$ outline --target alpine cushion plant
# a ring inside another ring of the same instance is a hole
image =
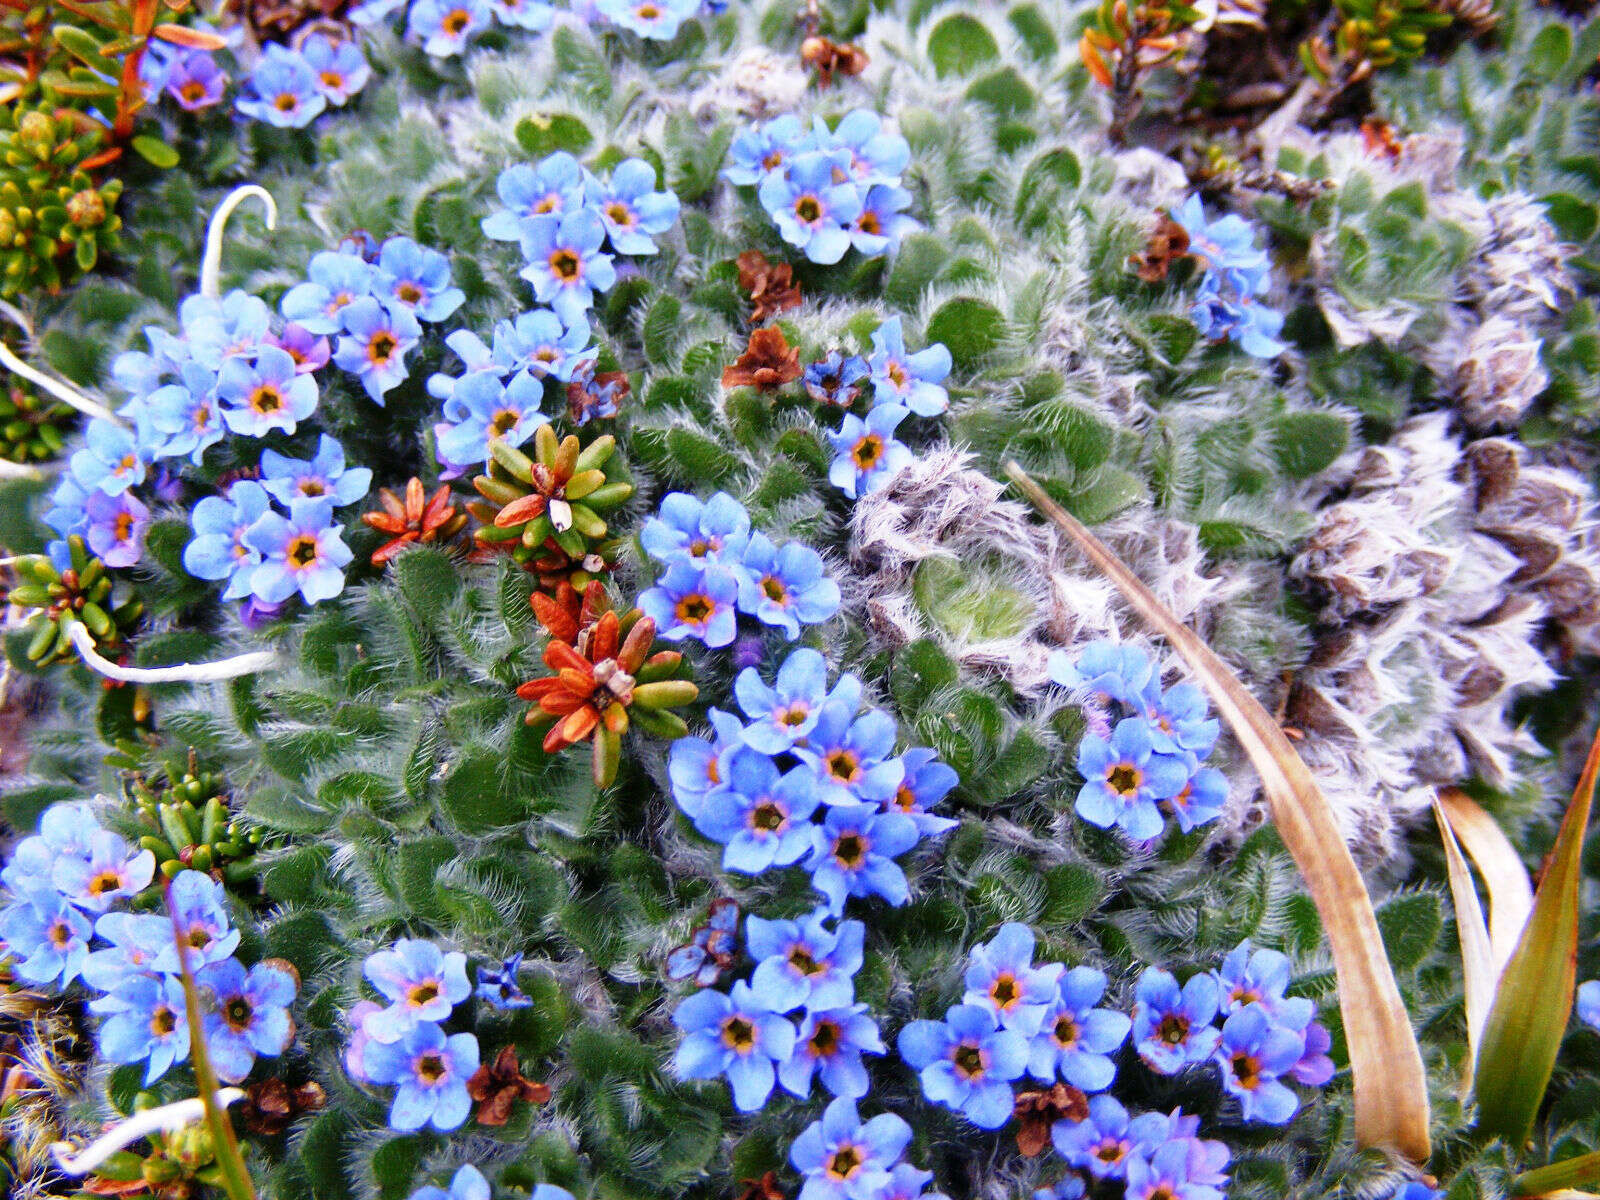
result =
[[[83,1194],[219,1195],[238,1164],[218,1129],[153,1124],[218,1074],[250,1187],[265,1200],[734,1197],[1210,1200],[1252,1190],[1311,1197],[1532,1189],[1553,1148],[1596,1145],[1589,984],[1528,1137],[1493,1141],[1452,1094],[1474,1037],[1428,803],[1463,785],[1483,818],[1459,839],[1502,927],[1518,909],[1502,888],[1553,840],[1531,782],[1570,775],[1600,639],[1592,522],[1595,415],[1592,22],[1556,7],[1389,14],[1322,0],[1288,24],[1242,8],[814,3],[797,17],[716,1],[369,0],[359,4],[236,4],[222,33],[191,7],[0,14],[0,246],[9,392],[0,398],[0,591],[8,601],[0,828],[0,1049],[28,1070],[6,1097],[0,1171],[27,1195],[109,1126],[134,1140],[75,1182]],[[1238,679],[1226,693],[1085,557],[1007,491],[1007,462],[1088,527]],[[1246,695],[1316,783],[1301,799],[1361,879],[1334,913],[1263,768],[1236,719]],[[1371,1054],[1373,1017],[1420,1044],[1417,1067]],[[1344,917],[1364,909],[1368,889],[1376,925],[1353,976]],[[1578,977],[1600,965],[1579,915]]]

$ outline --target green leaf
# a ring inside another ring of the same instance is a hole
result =
[[[570,113],[558,113],[528,115],[518,121],[515,128],[515,137],[520,147],[531,157],[542,157],[558,151],[580,154],[594,142],[594,135],[582,120]]]
[[[433,546],[415,546],[394,560],[393,570],[400,592],[415,613],[425,622],[435,619],[461,591],[462,581],[457,563],[446,553]]]
[[[739,458],[710,438],[686,428],[676,426],[666,434],[666,448],[674,463],[681,478],[714,485],[725,485],[741,467]]]
[[[1535,896],[1533,911],[1499,982],[1481,1042],[1476,1071],[1477,1129],[1486,1136],[1498,1136],[1513,1148],[1526,1144],[1547,1088],[1571,1013],[1575,993],[1581,895],[1583,887],[1583,845],[1600,769],[1600,737],[1597,733]]]
[[[651,306],[645,317],[641,332],[642,342],[648,359],[654,366],[671,367],[675,351],[683,333],[681,301],[669,293],[662,293]]]
[[[526,817],[525,809],[505,793],[500,757],[487,753],[469,755],[446,777],[441,786],[441,806],[454,824],[465,834],[477,834],[520,821]]]
[[[1350,433],[1348,422],[1337,414],[1320,412],[1299,412],[1282,415],[1273,423],[1273,452],[1281,468],[1292,479],[1309,478],[1330,466],[1348,448]]]
[[[936,693],[955,684],[959,676],[959,668],[931,638],[923,638],[911,643],[895,654],[890,676],[891,690],[901,711],[909,716],[924,706],[927,700]]]
[[[1387,901],[1376,909],[1376,916],[1387,954],[1396,973],[1414,972],[1423,962],[1436,943],[1443,928],[1443,907],[1438,896],[1431,892],[1412,892],[1401,894]]]
[[[916,233],[905,238],[895,256],[893,265],[883,285],[884,300],[898,307],[908,309],[916,305],[927,287],[932,283],[951,255],[943,238],[927,233]]]
[[[1012,9],[1008,14],[1007,20],[1032,57],[1041,61],[1053,58],[1059,50],[1059,41],[1049,23],[1035,5],[1027,4]]]
[[[1029,113],[1035,106],[1037,100],[1034,92],[1013,67],[1005,67],[976,81],[967,90],[967,97],[986,106],[999,117],[1014,117]]]
[[[927,53],[940,77],[955,74],[969,74],[977,67],[1000,58],[1000,49],[994,37],[981,21],[968,14],[958,13],[942,19],[929,34]]]
[[[131,139],[131,144],[134,150],[149,163],[158,168],[167,169],[177,166],[180,160],[179,151],[157,138],[149,135],[139,135]]]
[[[422,1140],[417,1137],[400,1137],[385,1142],[372,1153],[371,1161],[374,1179],[377,1183],[381,1200],[404,1200],[412,1191],[412,1181],[421,1159],[423,1147]]]
[[[1525,64],[1528,74],[1541,81],[1553,79],[1560,73],[1572,55],[1573,45],[1572,31],[1566,23],[1561,21],[1551,21],[1542,28],[1534,38],[1528,49]]]
[[[1600,211],[1595,204],[1567,192],[1560,192],[1540,196],[1541,202],[1546,205],[1548,218],[1565,240],[1581,243],[1592,237],[1600,226]]]
[[[928,343],[941,342],[948,348],[955,364],[960,367],[971,368],[1000,345],[1006,334],[1005,316],[987,302],[972,297],[958,296],[944,303],[929,320],[925,332],[925,339]]]
[[[454,840],[444,837],[429,837],[400,844],[398,851],[397,884],[401,898],[423,919],[438,920],[444,915],[436,887],[436,879],[442,867],[457,856],[459,849]]]
[[[913,576],[913,594],[919,607],[934,622],[953,637],[968,642],[982,642],[1014,637],[1027,628],[1034,618],[1034,604],[1030,597],[1005,585],[992,575],[951,559],[931,557],[918,564]]]

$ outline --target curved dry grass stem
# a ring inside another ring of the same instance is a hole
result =
[[[74,1154],[71,1143],[59,1142],[52,1145],[51,1152],[60,1170],[67,1174],[82,1177],[103,1164],[111,1155],[136,1141],[158,1132],[175,1132],[206,1118],[206,1106],[199,1096],[139,1112],[114,1125],[80,1152]],[[242,1089],[232,1087],[218,1090],[215,1094],[218,1103],[226,1107],[246,1097]]]
[[[277,656],[273,651],[256,651],[206,664],[177,664],[165,667],[143,668],[120,666],[97,653],[91,632],[80,622],[74,622],[68,630],[69,639],[87,666],[103,676],[121,682],[141,684],[153,684],[178,682],[197,683],[220,682],[265,670],[276,664]]]
[[[22,360],[4,341],[0,339],[0,365],[86,415],[126,427],[126,423],[109,409],[79,392],[69,384],[45,374]],[[22,329],[31,338],[32,330],[22,313],[7,304],[1,311]]]
[[[227,223],[233,213],[245,200],[253,198],[260,200],[265,210],[264,222],[268,231],[275,230],[277,219],[277,206],[271,194],[264,188],[255,184],[246,184],[235,189],[218,205],[208,224],[201,268],[199,289],[201,294],[212,299],[220,298],[220,272],[222,245]]]
[[[1278,724],[1215,653],[1163,605],[1142,581],[1079,521],[1063,509],[1013,461],[1004,468],[1019,490],[1069,537],[1079,549],[1119,590],[1143,622],[1162,635],[1194,672],[1254,766],[1280,836],[1298,866],[1322,920],[1335,962],[1341,1010],[1353,1076],[1355,1139],[1360,1146],[1388,1148],[1421,1164],[1431,1153],[1427,1081],[1420,1049],[1390,966],[1368,892],[1320,789]]]

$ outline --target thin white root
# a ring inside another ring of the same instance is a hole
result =
[[[84,1176],[104,1163],[111,1155],[131,1144],[156,1132],[172,1133],[205,1119],[204,1101],[199,1096],[139,1112],[113,1126],[75,1156],[70,1142],[52,1143],[51,1151],[59,1168],[65,1173],[75,1176]],[[218,1090],[215,1098],[225,1108],[246,1096],[242,1089],[230,1087]]]
[[[15,374],[29,381],[60,400],[88,416],[104,420],[120,426],[126,426],[125,422],[109,409],[83,395],[64,381],[55,379],[37,370],[25,362],[1,340],[0,343],[0,363]]]
[[[200,277],[200,294],[212,299],[220,299],[220,270],[222,243],[228,220],[237,207],[247,199],[256,198],[262,202],[265,212],[265,225],[268,231],[275,230],[277,218],[277,206],[271,194],[260,185],[246,184],[235,189],[218,205],[208,224]]]
[[[103,676],[121,682],[143,684],[171,683],[175,682],[204,683],[219,682],[264,671],[276,663],[277,655],[271,651],[257,651],[210,663],[198,664],[187,663],[155,668],[126,667],[110,662],[96,651],[91,633],[82,623],[75,621],[68,630],[69,638],[87,666]]]

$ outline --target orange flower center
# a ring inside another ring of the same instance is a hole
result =
[[[1122,796],[1131,796],[1137,794],[1142,782],[1142,772],[1132,764],[1123,763],[1112,766],[1107,775],[1107,785],[1113,791]]]
[[[840,748],[828,755],[824,761],[826,769],[830,777],[844,783],[853,782],[861,774],[859,756],[852,751]]]
[[[250,399],[250,405],[255,412],[264,415],[275,413],[281,410],[283,401],[281,394],[273,384],[263,384],[252,393]]]
[[[986,1057],[980,1047],[970,1043],[963,1043],[952,1051],[951,1059],[957,1071],[967,1079],[981,1078],[987,1069]]]
[[[279,111],[287,113],[295,111],[299,103],[298,97],[293,93],[286,92],[278,94],[274,100],[274,105]]]
[[[436,982],[430,980],[412,987],[407,991],[407,1000],[413,1007],[422,1007],[430,1003],[440,995],[441,991]]]
[[[386,365],[394,354],[398,346],[398,340],[393,334],[387,331],[379,331],[372,336],[369,343],[368,352],[369,361],[376,365]]]
[[[835,1150],[826,1161],[826,1173],[833,1178],[839,1180],[849,1180],[864,1166],[865,1157],[855,1145],[848,1145]]]
[[[868,471],[875,467],[883,455],[884,451],[883,439],[877,434],[867,434],[856,443],[851,452],[851,457],[859,470]]]
[[[1070,1014],[1061,1014],[1057,1019],[1053,1028],[1053,1037],[1061,1048],[1070,1048],[1075,1045],[1079,1035],[1077,1023]]]
[[[428,1084],[435,1084],[449,1072],[442,1057],[437,1052],[427,1052],[420,1056],[416,1062],[415,1069],[416,1075]]]
[[[775,803],[767,801],[756,806],[751,812],[750,823],[753,830],[768,833],[781,831],[787,824],[787,817],[781,808]]]
[[[751,1022],[741,1016],[731,1016],[723,1022],[721,1034],[724,1043],[738,1054],[748,1053],[755,1046],[755,1030]]]
[[[716,608],[715,602],[703,594],[692,593],[681,598],[676,607],[676,614],[681,622],[695,625],[702,624],[709,620]]]
[[[467,28],[471,20],[470,14],[465,9],[454,9],[443,18],[441,25],[444,31],[452,35],[458,34]]]
[[[303,569],[313,565],[319,557],[319,547],[316,539],[308,535],[300,535],[291,542],[286,553],[287,562],[294,568]]]
[[[807,1043],[815,1056],[823,1058],[831,1057],[838,1052],[842,1041],[842,1034],[839,1026],[830,1019],[819,1022]]]
[[[88,889],[90,895],[98,897],[113,893],[120,887],[121,882],[117,874],[111,871],[105,871],[96,876],[89,884]]]
[[[867,852],[867,844],[859,834],[844,834],[835,841],[834,856],[845,867],[854,869],[864,863]]]
[[[794,211],[801,221],[809,223],[817,221],[822,215],[822,205],[816,196],[809,194],[801,196],[795,203]]]
[[[151,1032],[156,1036],[163,1038],[169,1036],[175,1031],[177,1022],[175,1014],[171,1008],[163,1006],[155,1011],[152,1015],[150,1023]]]
[[[1261,1082],[1261,1073],[1259,1060],[1254,1056],[1241,1051],[1233,1054],[1230,1058],[1230,1066],[1239,1085],[1247,1091],[1255,1090]]]
[[[787,603],[787,589],[783,582],[775,576],[766,576],[760,583],[761,590],[768,599],[779,604]]]
[[[1158,1026],[1158,1037],[1164,1042],[1172,1046],[1181,1045],[1187,1040],[1191,1024],[1186,1017],[1176,1013],[1169,1013],[1163,1017]]]
[[[560,279],[569,281],[574,280],[579,276],[581,268],[581,262],[577,255],[566,249],[558,249],[551,254],[549,260],[552,271]]]
[[[865,233],[875,235],[881,233],[881,225],[876,213],[869,210],[862,213],[858,221],[858,228]]]

